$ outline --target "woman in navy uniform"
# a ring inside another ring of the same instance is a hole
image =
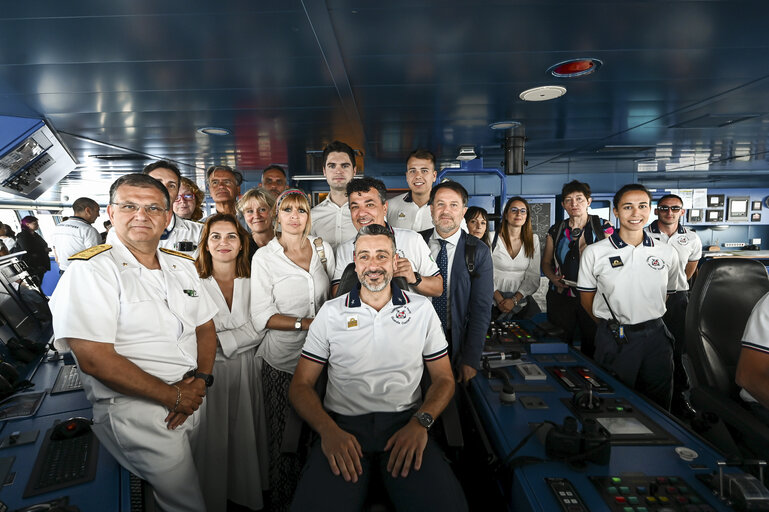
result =
[[[598,326],[595,340],[596,348],[594,360],[616,374],[628,386],[646,395],[665,409],[669,409],[672,393],[673,361],[672,337],[662,321],[667,294],[675,291],[678,263],[677,253],[670,245],[657,243],[643,231],[651,210],[651,194],[642,184],[630,184],[621,188],[614,196],[614,212],[620,223],[620,230],[605,239],[590,245],[583,252],[580,265],[578,284],[582,306],[597,320]]]

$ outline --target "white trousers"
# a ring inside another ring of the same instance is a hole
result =
[[[174,430],[169,430],[164,420],[169,412],[164,406],[143,399],[130,397],[120,397],[114,399],[98,401],[93,406],[94,432],[101,443],[122,466],[151,484],[158,505],[164,512],[206,512],[190,445],[190,435],[199,420],[197,412]]]

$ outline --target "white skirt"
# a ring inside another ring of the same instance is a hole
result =
[[[213,373],[215,380],[214,385],[207,390],[207,395],[200,409],[200,423],[193,438],[192,449],[208,511],[226,510],[226,499],[252,509],[263,508],[262,491],[268,487],[268,454],[267,433],[264,416],[260,372],[256,361],[255,348],[227,360],[218,348]]]

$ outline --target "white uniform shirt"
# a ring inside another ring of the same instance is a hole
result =
[[[430,301],[417,294],[405,293],[393,286],[393,298],[379,311],[362,302],[357,287],[346,295],[327,301],[310,328],[302,353],[303,357],[322,364],[328,363],[328,383],[324,403],[326,408],[339,414],[356,416],[376,412],[399,412],[415,407],[420,401],[419,385],[424,369],[424,362],[436,360],[447,355],[447,343],[438,317]]]
[[[769,354],[769,293],[766,293],[755,305],[747,322],[742,338],[742,346],[748,348]],[[739,396],[744,400],[750,402],[758,402],[747,390],[742,389]]]
[[[345,241],[355,236],[357,231],[352,223],[349,206],[349,202],[340,207],[328,197],[310,210],[312,223],[310,235],[320,237],[331,245],[334,251]]]
[[[65,271],[71,263],[67,260],[70,256],[101,243],[101,237],[97,230],[90,224],[80,217],[74,216],[60,223],[54,228],[53,235],[53,245],[55,249],[60,269]]]
[[[198,253],[198,247],[203,227],[203,224],[182,218],[174,214],[159,243],[159,247],[175,250],[191,256],[196,257]],[[179,242],[192,242],[195,248],[191,251],[181,251],[179,248]]]
[[[435,276],[440,274],[438,267],[431,255],[430,249],[420,234],[415,231],[389,227],[395,236],[396,250],[399,258],[407,258],[411,263],[414,270],[423,276]],[[354,245],[354,236],[336,249],[336,267],[333,276],[332,284],[338,284],[347,265],[353,261]]]
[[[390,225],[396,228],[409,229],[416,231],[421,231],[433,228],[433,224],[431,214],[430,207],[427,203],[420,207],[413,201],[411,191],[388,200],[388,205],[387,220]]]
[[[447,264],[447,275],[443,277],[446,286],[447,294],[447,324],[451,326],[451,303],[450,282],[456,249],[458,243],[461,236],[461,229],[457,230],[450,238],[443,239],[433,227],[433,232],[430,238],[429,245],[431,255],[437,266],[438,256],[440,249],[440,244],[438,240],[442,239],[446,240]],[[434,300],[435,296],[430,299]]]
[[[234,285],[231,311],[229,308],[219,286],[213,276],[201,281],[218,309],[214,322],[220,347],[218,351],[228,359],[256,347],[261,341],[264,334],[255,328],[251,319],[250,302],[251,287],[249,278],[238,278],[234,280]]]
[[[538,235],[533,234],[534,254],[532,258],[527,258],[523,245],[515,258],[511,258],[502,236],[497,239],[497,243],[492,253],[494,276],[493,280],[495,291],[515,293],[520,292],[524,298],[535,293],[539,287],[540,279],[540,247]]]
[[[256,329],[264,332],[263,341],[258,350],[258,354],[272,367],[283,372],[293,373],[300,355],[307,331],[286,331],[266,328],[267,321],[274,315],[279,314],[300,318],[313,318],[328,296],[330,281],[330,270],[334,268],[334,258],[330,245],[324,240],[323,244],[325,253],[328,260],[324,267],[314,245],[309,272],[298,266],[286,256],[278,239],[274,238],[265,246],[257,251],[252,259],[251,282],[251,316]],[[308,237],[311,242],[317,237]]]
[[[702,255],[702,242],[698,235],[694,232],[686,228],[679,223],[677,231],[670,237],[659,229],[658,222],[656,220],[645,228],[648,235],[655,240],[662,243],[666,243],[675,249],[678,254],[679,264],[676,288],[676,291],[685,291],[689,289],[685,268],[688,263],[694,261],[699,261]]]
[[[197,367],[197,343],[196,328],[212,319],[218,311],[201,282],[192,262],[185,258],[157,251],[161,269],[152,271],[140,264],[111,229],[106,240],[113,247],[85,261],[73,261],[55,289],[50,303],[53,314],[53,325],[56,347],[61,350],[69,349],[63,338],[77,338],[95,342],[113,344],[116,352],[131,361],[144,371],[170,384],[179,381],[186,372]],[[80,373],[87,398],[93,401],[122,395],[91,376]]]
[[[626,244],[616,232],[605,239],[589,245],[585,248],[580,259],[580,265],[577,290],[587,292],[596,292],[593,304],[593,314],[598,318],[610,320],[612,315],[606,303],[607,299],[614,314],[622,325],[632,325],[663,317],[666,310],[665,303],[667,294],[675,291],[679,266],[677,252],[667,244],[657,243],[644,232],[643,242],[636,247]]]

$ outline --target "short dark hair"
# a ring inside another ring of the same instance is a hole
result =
[[[159,160],[145,166],[142,172],[144,174],[149,174],[153,171],[159,168],[163,168],[171,170],[176,175],[179,182],[181,181],[181,174],[179,169],[177,165],[167,160]]]
[[[262,171],[262,175],[266,172],[270,170],[276,170],[282,173],[284,175],[283,176],[287,178],[287,175],[285,169],[281,166],[273,164],[267,167]]]
[[[359,179],[354,179],[349,182],[346,187],[348,198],[355,192],[364,193],[373,188],[378,192],[383,205],[387,200],[387,189],[384,183],[380,180],[370,177],[364,177]]]
[[[657,201],[657,205],[658,204],[662,201],[668,199],[673,199],[677,200],[681,203],[682,207],[684,203],[682,198],[679,196],[675,194],[667,194],[663,196]]]
[[[418,148],[410,153],[408,156],[407,161],[413,158],[428,160],[432,162],[434,169],[436,165],[436,156],[430,151],[426,149],[422,148]]]
[[[573,193],[582,193],[588,200],[591,196],[591,189],[588,183],[580,182],[577,179],[572,181],[564,184],[562,190],[561,194],[563,198]]]
[[[226,165],[212,165],[207,169],[206,178],[207,182],[210,178],[211,174],[217,170],[221,170],[232,173],[236,180],[236,184],[239,186],[242,184],[243,178],[242,174],[231,167]]]
[[[432,204],[435,196],[437,192],[441,189],[449,189],[459,194],[462,198],[463,206],[467,206],[468,200],[468,194],[465,188],[460,184],[454,181],[445,181],[433,187],[431,190],[429,199],[428,204]]]
[[[364,236],[386,236],[390,239],[392,246],[393,254],[395,254],[397,249],[394,234],[388,227],[377,224],[370,224],[362,227],[358,232],[354,240],[354,247],[355,247],[359,239]]]
[[[329,154],[333,152],[338,152],[345,153],[349,156],[351,163],[354,169],[356,166],[355,153],[353,149],[347,144],[343,142],[339,141],[333,141],[324,148],[322,156],[323,167],[325,167]]]
[[[166,210],[170,209],[171,205],[170,197],[168,191],[164,185],[159,181],[146,174],[132,173],[120,177],[111,185],[109,193],[109,199],[111,204],[115,202],[115,197],[119,187],[124,186],[122,185],[144,188],[154,188],[162,192],[166,203]]]
[[[641,184],[633,183],[625,185],[618,190],[613,199],[613,204],[614,208],[619,208],[619,203],[622,198],[622,196],[628,192],[635,191],[640,191],[645,193],[649,198],[649,204],[652,200],[652,195],[646,187]]]
[[[90,208],[98,210],[99,206],[97,202],[90,198],[86,197],[82,197],[75,200],[72,206],[74,213],[83,212],[86,208]]]

